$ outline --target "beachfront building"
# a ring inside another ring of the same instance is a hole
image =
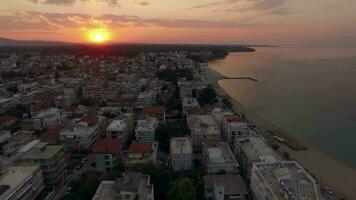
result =
[[[75,152],[79,152],[88,151],[99,135],[99,133],[103,127],[102,126],[102,117],[98,116],[91,115],[87,115],[79,120],[75,119],[71,124],[60,132],[60,141],[63,147],[66,151]]]
[[[241,116],[233,115],[231,116],[229,115],[223,117],[223,129],[224,135],[229,143],[229,144],[233,143],[236,136],[248,134],[249,132],[248,122],[246,119],[239,117]]]
[[[112,169],[115,165],[120,155],[120,152],[122,148],[122,140],[118,139],[105,138],[101,138],[96,140],[92,147],[92,151],[95,156],[96,168],[97,171],[102,172],[108,171]]]
[[[250,186],[257,200],[264,200],[268,199],[275,200],[296,199],[301,200],[319,200],[318,187],[315,179],[307,172],[295,161],[278,161],[276,162],[268,162],[254,163],[252,169],[251,182]]]
[[[211,175],[210,173],[210,175],[206,175],[203,177],[205,190],[205,195],[208,200],[245,200],[249,199],[247,191],[243,181],[240,175],[238,174]]]
[[[154,200],[154,186],[150,182],[150,175],[143,175],[142,173],[129,171],[121,178],[119,178],[114,181],[102,181],[92,199],[93,200],[115,200],[119,199],[126,200]]]
[[[207,173],[211,174],[224,172],[225,173],[238,173],[239,171],[239,165],[233,154],[233,153],[226,142],[219,142],[221,143],[209,144],[211,145],[203,143],[203,164],[207,171]]]
[[[129,166],[129,167],[141,164],[151,163],[155,165],[156,164],[158,147],[158,143],[156,142],[140,142],[134,141],[131,145],[129,149],[128,154],[127,166]]]
[[[192,82],[187,80],[186,78],[180,78],[178,81],[178,85],[180,98],[191,97],[192,97],[193,91],[193,89]]]
[[[221,138],[221,134],[217,126],[215,121],[211,115],[190,115],[187,120],[187,122],[188,126],[191,131],[192,140],[193,148],[194,152],[202,152],[202,146],[204,141],[208,138],[212,138],[219,139]]]
[[[175,138],[171,138],[170,143],[170,149],[171,165],[171,169],[174,171],[187,170],[191,169],[192,165],[193,155],[193,150],[191,142],[191,139],[188,137],[177,137]]]
[[[67,164],[67,158],[65,154],[61,145],[49,145],[46,143],[38,143],[21,157],[21,163],[31,165],[36,164],[40,165],[45,185],[48,187],[56,186],[64,181],[64,174],[65,168]]]
[[[34,200],[44,188],[44,185],[41,171],[39,165],[34,165],[32,166],[11,166],[2,172],[0,176],[0,200]]]
[[[136,140],[141,141],[154,141],[155,139],[155,132],[158,127],[158,120],[155,118],[153,117],[143,116],[137,120],[137,124],[135,130],[135,136]]]
[[[265,140],[262,136],[255,134],[256,135],[251,135],[243,137],[236,137],[235,139],[234,152],[241,165],[242,169],[249,175],[251,174],[251,170],[253,163],[262,162],[273,162],[279,159],[280,156],[269,146],[267,144]]]

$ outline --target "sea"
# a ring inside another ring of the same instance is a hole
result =
[[[250,110],[264,119],[285,130],[290,134],[314,144],[324,151],[343,163],[356,169],[356,48],[330,47],[269,47],[257,48],[255,53],[231,53],[223,59],[210,62],[209,67],[229,77],[251,77],[257,79],[257,82],[249,80],[222,80],[218,83],[231,96]]]

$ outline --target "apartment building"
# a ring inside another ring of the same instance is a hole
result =
[[[156,142],[140,142],[134,141],[131,145],[128,152],[128,156],[127,165],[130,166],[134,166],[140,164],[151,163],[156,164],[158,147],[158,143]]]
[[[39,165],[34,165],[32,166],[11,166],[4,171],[2,173],[0,177],[0,200],[34,200],[44,188],[43,178]]]
[[[95,156],[96,166],[96,170],[102,172],[108,171],[114,167],[120,155],[120,152],[122,148],[122,140],[118,139],[105,138],[101,138],[96,140],[92,147],[92,151]]]
[[[20,162],[26,164],[32,165],[35,164],[40,165],[41,170],[45,185],[47,187],[55,186],[64,181],[64,174],[65,168],[67,164],[67,157],[65,154],[61,145],[49,145],[46,143],[39,143],[28,151],[20,158]]]
[[[154,141],[155,139],[155,132],[158,127],[158,121],[156,118],[152,117],[144,116],[142,116],[137,120],[137,124],[135,130],[135,136],[136,140],[141,141]]]
[[[170,143],[170,148],[171,166],[171,170],[176,171],[184,170],[188,170],[191,169],[192,165],[193,157],[193,150],[191,142],[191,139],[188,137],[178,137],[174,138],[171,138]]]
[[[139,172],[133,172],[129,171],[121,178],[119,178],[114,181],[102,181],[92,199],[93,200],[114,200],[118,199],[129,200],[154,200],[154,186],[150,182],[150,175],[144,175]]]

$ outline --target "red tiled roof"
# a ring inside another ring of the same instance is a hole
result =
[[[225,117],[228,123],[229,122],[249,122],[247,120],[235,115],[233,116],[227,116]]]
[[[92,126],[97,124],[99,120],[99,117],[94,115],[87,115],[83,117],[80,121],[84,122],[88,122],[86,123],[90,126]]]
[[[17,118],[10,116],[0,116],[0,124],[15,120]]]
[[[151,106],[153,107],[148,107],[142,108],[142,111],[140,111],[144,114],[159,114],[163,115],[165,111],[164,107],[162,106]]]
[[[205,142],[205,144],[209,147],[213,147],[217,146],[220,142],[220,140],[215,138],[207,138]]]
[[[152,142],[133,142],[130,147],[129,150],[129,154],[143,154],[150,153],[152,152],[152,148],[153,144]]]
[[[51,128],[43,134],[42,133],[41,140],[47,142],[51,144],[59,144],[60,142],[59,135],[62,130],[63,130],[64,126],[60,125],[56,125],[58,126],[55,126]]]
[[[92,149],[93,153],[100,154],[118,154],[122,146],[122,140],[118,139],[100,138],[102,139],[97,139],[95,143],[93,144]]]
[[[197,107],[192,108],[188,109],[187,110],[188,115],[203,115],[204,113],[202,109]]]

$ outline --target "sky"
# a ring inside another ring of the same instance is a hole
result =
[[[88,42],[88,31],[95,29],[105,29],[110,32],[112,42],[169,43],[234,44],[272,44],[277,45],[320,44],[324,45],[331,44],[356,44],[356,0],[0,0],[0,37],[24,40],[47,40],[84,43]]]

